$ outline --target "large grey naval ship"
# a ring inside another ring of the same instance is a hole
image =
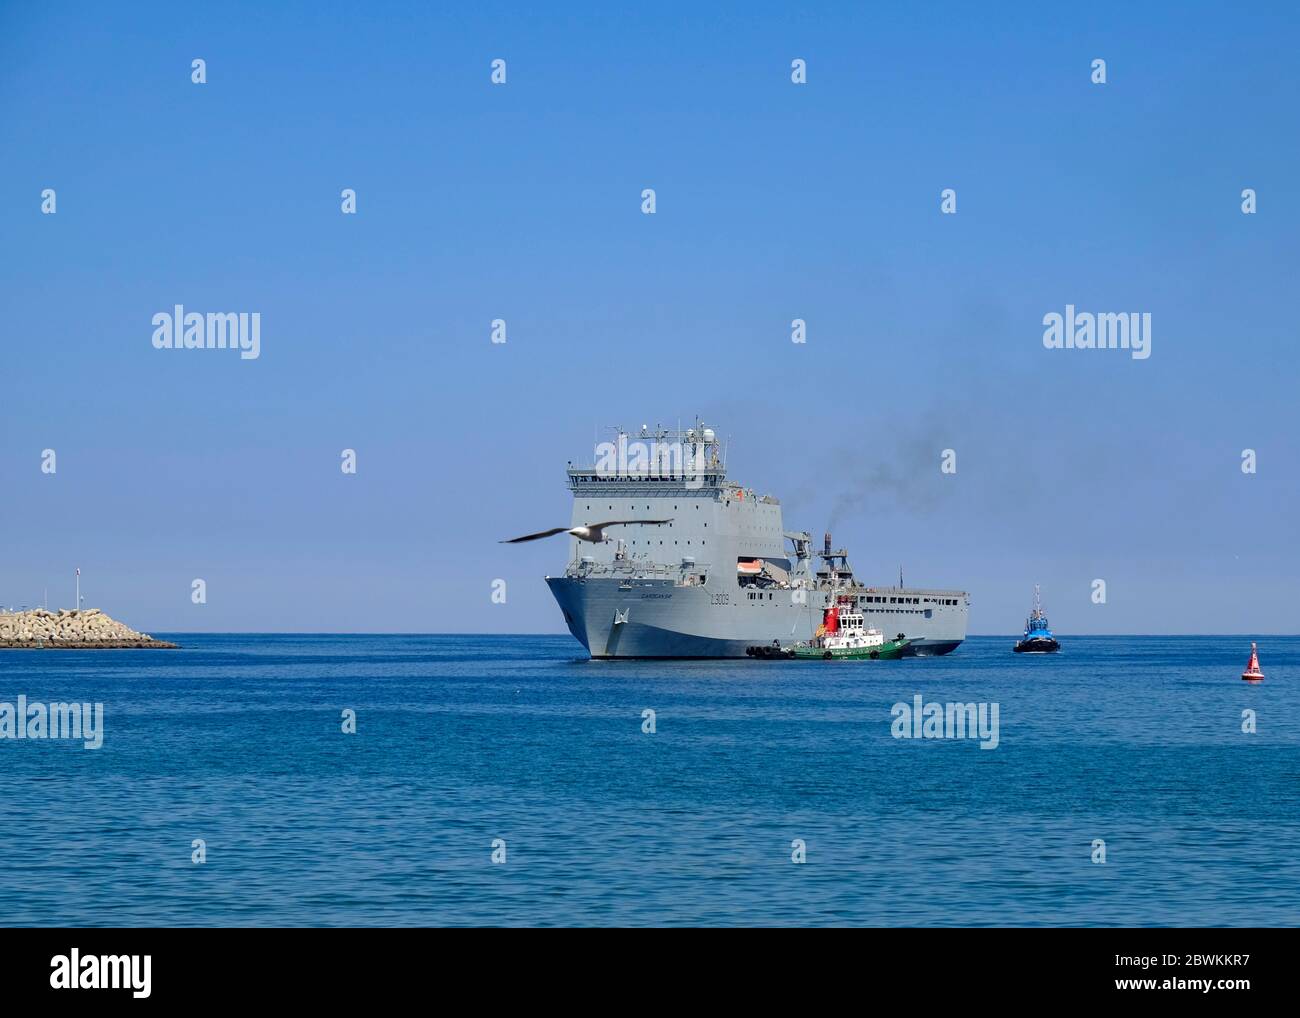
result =
[[[810,533],[785,531],[780,501],[728,479],[716,431],[698,424],[686,430],[642,430],[639,435],[618,431],[617,441],[598,445],[593,465],[568,465],[567,476],[574,498],[571,525],[513,539],[510,544],[564,533],[570,536],[570,558],[563,575],[545,577],[570,630],[594,658],[744,658],[748,648],[812,639],[828,604],[852,604],[866,617],[865,623],[891,636],[903,633],[910,641],[909,654],[934,655],[949,653],[965,639],[970,596],[962,591],[902,587],[864,586],[855,579],[845,550],[832,548],[830,533],[815,556]]]

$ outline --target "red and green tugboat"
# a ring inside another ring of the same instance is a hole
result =
[[[1026,622],[1023,638],[1014,647],[1015,653],[1053,653],[1059,650],[1059,644],[1051,632],[1047,618],[1042,610],[1039,585],[1036,584],[1034,590],[1034,607]]]
[[[825,609],[823,620],[813,640],[784,647],[750,647],[747,652],[752,656],[767,658],[780,657],[786,658],[831,660],[852,659],[893,660],[902,657],[912,641],[900,633],[894,640],[886,640],[881,630],[865,627],[863,614],[855,609],[851,596],[840,596],[835,603]]]

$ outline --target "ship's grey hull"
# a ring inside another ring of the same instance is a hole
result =
[[[799,592],[807,599],[800,604],[791,590],[764,591],[762,598],[751,598],[743,591],[724,592],[704,586],[682,586],[666,580],[650,579],[621,580],[613,577],[584,578],[567,576],[546,578],[570,630],[594,658],[743,658],[749,646],[810,640],[821,619],[825,598],[820,592]],[[965,637],[964,612],[941,618],[912,617],[900,625],[899,619],[866,611],[866,622],[891,637],[902,631],[914,642],[911,652],[920,656],[944,654],[956,648]]]

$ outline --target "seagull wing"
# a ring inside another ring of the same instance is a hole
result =
[[[601,529],[612,526],[619,525],[644,524],[659,525],[672,522],[672,518],[668,519],[658,520],[637,519],[633,520],[608,521],[586,525],[591,529]]]
[[[499,543],[520,543],[545,538],[566,532],[570,528],[563,527],[559,527],[498,542]]]

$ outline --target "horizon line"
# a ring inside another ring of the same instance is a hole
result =
[[[570,634],[549,632],[472,632],[438,631],[421,632],[409,631],[278,630],[258,631],[231,630],[148,630],[149,634],[174,635],[311,636],[459,636],[463,637],[512,636],[572,638]],[[1073,638],[1122,637],[1286,637],[1300,637],[1300,633],[1239,632],[1182,632],[1160,633],[1124,632],[1063,634]],[[1018,631],[1003,633],[971,633],[962,639],[1017,637],[1024,635]]]

